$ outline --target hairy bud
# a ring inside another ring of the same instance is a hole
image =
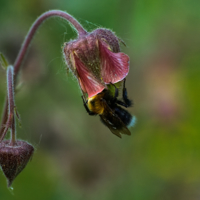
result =
[[[82,36],[75,40],[65,43],[63,51],[66,62],[68,66],[76,77],[78,79],[81,89],[88,94],[88,97],[91,97],[101,92],[105,87],[106,89],[106,84],[116,83],[124,79],[128,75],[129,69],[129,57],[125,54],[120,52],[119,40],[112,31],[105,29],[100,28],[95,30],[92,32]]]
[[[0,143],[0,165],[5,176],[6,176],[8,184],[8,187],[10,187],[13,181],[16,177],[25,167],[32,156],[34,151],[34,149],[31,145],[24,141],[19,141],[19,140],[15,142],[14,146],[11,146],[9,140],[6,140]]]

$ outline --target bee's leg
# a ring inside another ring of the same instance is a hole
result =
[[[124,102],[126,105],[126,107],[130,107],[132,105],[132,101],[128,98],[127,94],[127,90],[125,86],[126,79],[124,79],[123,88],[123,98]]]
[[[125,83],[126,79],[124,79],[123,88],[123,101],[116,99],[116,103],[127,108],[128,106],[129,108],[132,104],[132,102],[129,98],[128,100],[127,91],[127,90],[125,86]]]
[[[119,100],[116,100],[116,103],[127,108],[128,107],[130,106],[126,106],[128,105],[126,103]]]
[[[96,113],[90,111],[87,106],[87,101],[85,101],[83,96],[81,96],[83,101],[83,104],[86,110],[89,115],[96,115]]]

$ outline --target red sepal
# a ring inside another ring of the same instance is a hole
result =
[[[102,92],[105,87],[105,85],[95,77],[94,76],[89,70],[81,61],[75,54],[73,55],[74,59],[74,63],[76,67],[76,69],[78,74],[79,80],[78,80],[83,91],[87,93],[89,98],[101,92]]]
[[[101,73],[103,81],[107,84],[112,83],[116,83],[122,80],[128,75],[129,69],[129,58],[126,54],[119,52],[121,53],[114,53],[110,50],[108,45],[104,42],[103,41],[99,41],[99,45],[101,62],[101,69],[102,73]]]

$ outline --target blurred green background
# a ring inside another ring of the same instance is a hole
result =
[[[20,0],[16,1],[6,0],[0,0],[0,51],[6,55],[10,63],[14,62],[21,44],[29,28],[35,19],[42,13],[51,9],[60,9],[68,12],[78,19],[87,30],[92,30],[98,27],[104,27],[113,30],[128,45],[121,50],[130,56],[130,72],[127,78],[127,87],[130,98],[134,100],[134,106],[128,110],[137,117],[137,124],[131,129],[132,135],[120,139],[115,136],[100,122],[99,117],[92,117],[87,114],[82,103],[81,94],[75,79],[66,73],[66,66],[63,61],[61,47],[63,43],[76,37],[75,33],[66,22],[57,18],[53,18],[45,22],[35,37],[20,76],[21,89],[16,95],[16,103],[22,119],[22,128],[17,127],[18,137],[32,143],[36,149],[33,159],[16,179],[13,184],[14,190],[7,189],[5,177],[0,172],[0,200],[64,200],[68,199],[73,200],[116,200],[120,199],[133,200],[196,200],[200,198],[200,124],[199,120],[200,102],[199,94],[200,90],[200,0],[152,0],[63,0]],[[5,70],[0,69],[0,113],[2,113],[6,90]]]

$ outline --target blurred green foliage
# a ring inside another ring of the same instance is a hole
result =
[[[76,0],[72,1],[68,0],[33,0],[28,1],[24,0],[12,1],[0,0],[0,50],[12,64],[16,57],[22,42],[31,24],[42,13],[51,9],[58,9],[65,10],[74,16],[89,30],[99,27],[111,28],[128,45],[121,50],[130,56],[131,64],[130,72],[127,78],[127,88],[130,96],[134,101],[134,107],[129,110],[137,117],[137,125],[131,129],[132,133],[131,137],[125,136],[121,140],[115,136],[105,127],[101,123],[98,117],[91,117],[86,113],[81,100],[78,85],[72,76],[67,74],[61,51],[63,43],[76,37],[75,33],[67,23],[56,18],[48,20],[39,30],[33,42],[21,73],[18,83],[22,83],[22,87],[16,94],[16,103],[22,119],[22,128],[18,128],[18,137],[26,140],[33,144],[37,149],[33,158],[26,168],[16,179],[13,184],[13,191],[6,188],[6,181],[1,172],[0,177],[0,198],[4,200],[20,200],[27,199],[32,200],[93,199],[98,200],[105,199],[168,200],[194,200],[199,199],[200,179],[200,131],[199,114],[200,107],[198,94],[200,90],[200,31],[199,27],[200,17],[200,5],[199,0],[171,0],[167,1],[161,0],[150,1],[146,0]],[[6,80],[5,71],[0,68],[0,112],[2,112],[6,91]]]

